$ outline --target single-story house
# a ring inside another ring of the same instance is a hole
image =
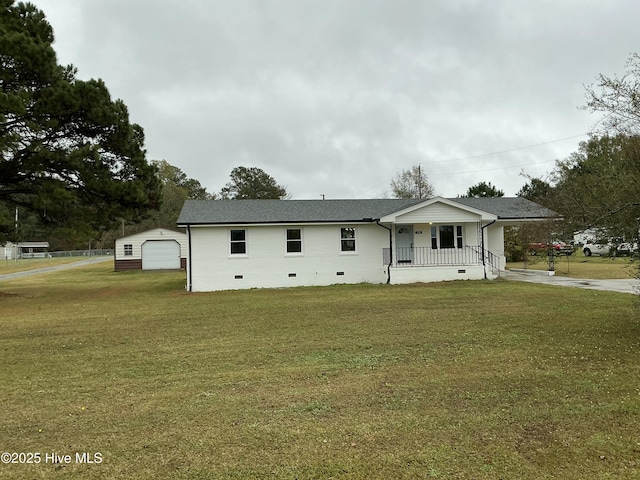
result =
[[[37,258],[44,258],[48,255],[49,243],[42,241],[32,241],[28,242],[23,242],[15,243],[7,242],[4,251],[4,259]]]
[[[187,234],[163,228],[156,228],[151,230],[120,238],[115,241],[114,262],[115,271],[136,270],[172,270],[185,269],[187,261]]]
[[[437,197],[429,199],[312,200],[186,200],[177,223],[187,230],[187,290],[196,292],[246,288],[326,285],[338,283],[386,283],[397,284],[462,279],[494,278],[497,272],[505,268],[504,243],[504,227],[557,217],[556,213],[524,198],[462,198],[450,199]]]

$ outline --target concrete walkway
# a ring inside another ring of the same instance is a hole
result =
[[[64,264],[17,272],[9,274],[0,275],[0,281],[4,281],[34,275],[73,268],[107,261],[113,261],[113,256],[97,256],[75,262]]]
[[[579,279],[553,275],[551,277],[546,271],[542,271],[519,269],[512,269],[500,273],[501,277],[506,279],[545,284],[568,287],[574,287],[595,290],[602,290],[633,294],[639,293],[640,281],[632,278],[628,279]]]

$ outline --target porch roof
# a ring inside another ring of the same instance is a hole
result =
[[[40,241],[31,241],[27,242],[20,242],[16,244],[17,247],[22,248],[49,248],[49,245],[50,246],[48,242]]]
[[[291,224],[302,223],[370,223],[387,216],[427,202],[432,203],[435,199],[368,199],[366,200],[189,200],[185,202],[177,222],[177,226],[198,225],[213,225],[285,223]],[[474,209],[496,216],[500,219],[540,219],[558,217],[556,213],[524,198],[514,197],[499,197],[495,198],[467,198],[441,199],[449,203],[458,203],[462,209]]]

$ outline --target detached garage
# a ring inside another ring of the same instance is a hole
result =
[[[136,270],[177,270],[186,268],[186,234],[162,228],[158,228],[121,238],[116,240],[114,261],[115,265],[115,271]]]

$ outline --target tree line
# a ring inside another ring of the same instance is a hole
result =
[[[144,132],[142,127],[130,121],[127,107],[122,100],[112,99],[103,80],[78,80],[74,65],[60,66],[53,48],[54,33],[43,12],[28,3],[0,0],[0,148],[0,241],[46,239],[57,249],[83,248],[89,241],[100,241],[107,247],[115,237],[154,227],[173,228],[185,199],[289,198],[287,188],[257,167],[236,167],[231,171],[230,180],[218,193],[210,193],[200,183],[164,160],[148,160],[144,148]],[[557,211],[564,219],[560,227],[562,236],[587,228],[607,229],[614,236],[638,238],[640,215],[640,56],[631,54],[622,77],[600,75],[595,84],[586,87],[587,97],[586,110],[605,115],[598,128],[570,157],[557,161],[553,173],[547,178],[529,178],[518,194]],[[392,196],[399,198],[430,198],[435,192],[419,164],[391,179]],[[504,192],[487,182],[479,182],[462,195],[474,197],[503,196]]]

